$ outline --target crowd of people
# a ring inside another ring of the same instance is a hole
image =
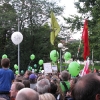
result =
[[[13,71],[10,69],[9,68],[10,64],[10,60],[7,58],[1,60],[1,64],[2,68],[0,70],[0,100],[100,100],[100,77],[99,73],[95,73],[91,72],[88,74],[81,77],[79,76],[75,77],[71,77],[71,76],[68,71],[65,70],[60,73],[55,72],[53,73],[33,73],[32,71],[26,70],[25,74],[23,75],[14,75]]]

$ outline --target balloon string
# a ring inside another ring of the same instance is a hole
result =
[[[28,65],[29,66],[30,66],[31,62],[31,59]]]

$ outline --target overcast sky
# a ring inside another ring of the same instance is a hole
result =
[[[75,8],[74,1],[76,0],[59,0],[59,5],[65,6],[64,14],[67,18],[70,14],[73,15],[71,14],[76,14],[77,13],[77,9]]]
[[[63,15],[65,17],[69,17],[67,16],[78,14],[77,11],[77,9],[75,7],[74,2],[77,2],[79,0],[59,0],[59,4],[62,6],[65,6],[65,9]],[[79,31],[77,34],[72,35],[72,38],[76,39],[80,39],[81,37],[81,35]]]

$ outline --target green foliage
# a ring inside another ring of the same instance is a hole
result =
[[[67,18],[63,17],[66,22],[66,23],[70,24],[66,27],[69,29],[73,32],[75,30],[80,30],[81,26],[83,25],[81,21],[82,19],[83,18],[76,15],[71,15],[71,16]]]
[[[19,22],[19,30],[23,35],[23,40],[21,44],[20,45],[20,69],[23,70],[27,69],[27,68],[30,63],[30,55],[33,54],[35,55],[35,59],[31,62],[31,65],[38,64],[38,62],[41,58],[45,62],[50,61],[50,59],[49,54],[52,49],[57,48],[57,45],[58,41],[56,38],[56,42],[55,47],[51,45],[50,40],[50,28],[48,24],[48,19],[50,18],[50,14],[51,8],[55,13],[55,15],[58,15],[62,13],[63,12],[63,8],[59,7],[56,3],[51,3],[45,0],[3,0],[5,3],[1,5],[0,6],[0,47],[1,45],[0,52],[0,56],[4,55],[2,54],[7,54],[8,58],[10,58],[11,62],[11,67],[13,70],[13,65],[18,63],[18,46],[14,45],[11,40],[11,35],[14,31],[18,31],[18,20]]]
[[[70,24],[69,25],[69,27],[72,31],[76,30],[80,30],[83,26],[83,22],[84,22],[83,20],[87,18],[88,20],[89,37],[90,51],[91,54],[93,49],[94,52],[93,55],[94,56],[94,60],[100,60],[100,55],[99,57],[100,48],[99,50],[100,46],[100,0],[79,0],[79,2],[75,3],[75,5],[77,9],[77,10],[80,15],[76,15],[72,17],[71,15],[70,17],[65,19],[66,23]],[[91,57],[92,53],[91,55],[90,53],[90,59]]]

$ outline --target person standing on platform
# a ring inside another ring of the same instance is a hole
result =
[[[9,98],[10,94],[10,92],[9,92],[11,87],[12,81],[13,83],[15,76],[14,78],[14,74],[12,70],[10,68],[9,70],[10,62],[9,58],[3,58],[5,59],[1,59],[1,64],[2,68],[0,70],[0,98],[5,98],[6,100],[10,100],[10,96]]]

